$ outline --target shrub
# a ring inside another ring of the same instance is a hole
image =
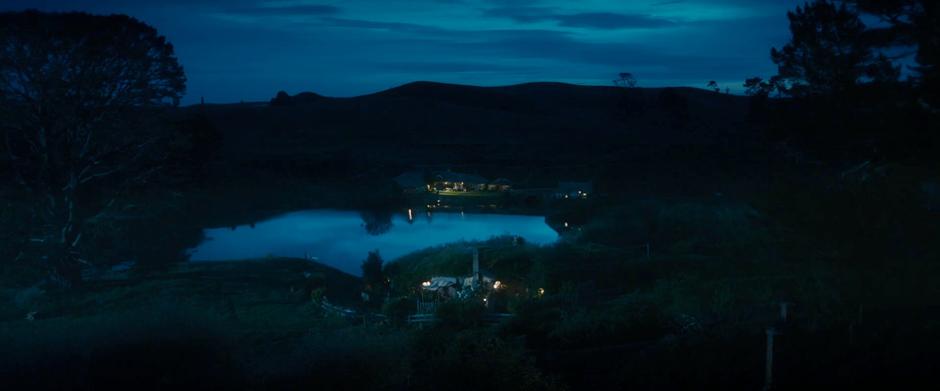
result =
[[[267,388],[299,389],[309,387],[320,389],[401,389],[407,380],[410,370],[408,360],[402,358],[408,356],[408,338],[403,332],[379,328],[364,328],[356,327],[329,331],[319,330],[312,331],[303,337],[286,356],[272,355],[257,365],[256,373],[251,377],[263,380],[261,385]]]
[[[0,379],[12,389],[42,389],[53,388],[86,389],[118,388],[123,389],[178,389],[211,385],[224,388],[238,385],[240,372],[232,356],[232,345],[217,318],[203,312],[172,307],[166,307],[104,316],[73,319],[54,319],[31,322],[9,322],[0,327],[0,345],[4,346],[4,353],[0,359]]]
[[[466,300],[455,300],[443,303],[437,307],[436,317],[440,320],[439,325],[444,328],[459,329],[471,328],[481,324],[485,308],[482,302],[475,299],[470,299]]]
[[[547,377],[538,370],[533,361],[525,352],[520,342],[499,338],[488,330],[483,329],[469,330],[456,333],[440,329],[432,329],[419,334],[415,340],[413,362],[414,380],[408,387],[415,390],[436,390],[442,387],[457,390],[483,390],[496,389],[529,390],[546,390],[563,389],[554,380]]]

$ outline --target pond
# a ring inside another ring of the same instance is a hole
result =
[[[403,213],[374,213],[334,210],[308,210],[285,214],[256,224],[204,230],[206,240],[190,252],[192,261],[230,260],[260,258],[268,256],[299,257],[314,257],[320,262],[354,275],[361,275],[360,265],[370,250],[378,250],[383,259],[389,261],[417,250],[462,240],[484,240],[501,235],[514,235],[523,237],[528,243],[547,244],[555,242],[560,236],[545,223],[544,217],[538,216],[455,212],[433,213],[410,211]]]

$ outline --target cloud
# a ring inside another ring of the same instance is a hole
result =
[[[666,1],[661,1],[656,3],[650,4],[653,6],[664,6],[680,4],[686,2],[683,0],[664,0]]]
[[[322,17],[317,24],[334,27],[387,31],[424,34],[432,34],[445,35],[452,31],[448,30],[420,24],[397,22],[386,22],[357,19],[353,19],[330,17]]]
[[[675,24],[668,20],[643,15],[596,12],[597,13],[582,13],[566,15],[560,15],[554,16],[560,25],[568,27],[580,27],[585,28],[608,29],[643,28],[659,28],[672,26]]]
[[[522,23],[528,23],[551,20],[554,15],[553,9],[545,7],[527,7],[501,7],[485,9],[482,14],[487,17],[507,18]]]
[[[224,11],[228,14],[235,14],[245,16],[321,16],[338,14],[341,10],[337,7],[330,5],[308,4],[310,5],[280,6],[252,6],[229,8]]]
[[[648,29],[669,27],[676,24],[669,20],[641,14],[630,14],[607,12],[596,12],[562,13],[553,8],[543,7],[528,7],[501,7],[485,9],[483,15],[489,17],[507,18],[520,23],[553,22],[561,26],[604,30],[623,29]]]
[[[481,62],[472,62],[448,61],[444,62],[434,61],[416,61],[414,62],[393,62],[377,64],[380,69],[388,71],[404,72],[409,73],[474,73],[514,71],[524,69],[526,67],[504,65]]]

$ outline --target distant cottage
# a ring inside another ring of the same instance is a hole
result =
[[[428,175],[419,171],[411,171],[403,173],[393,179],[405,193],[416,193],[432,191],[443,192],[503,192],[511,190],[511,181],[505,178],[490,180],[479,175],[455,172],[450,170],[445,170]]]
[[[473,255],[472,270],[470,276],[435,276],[426,281],[421,284],[422,291],[432,294],[432,298],[447,300],[457,298],[465,298],[476,292],[481,292],[488,293],[501,288],[502,284],[500,281],[496,280],[494,276],[480,269],[479,248],[473,248]]]
[[[593,183],[589,181],[585,182],[560,182],[553,193],[554,198],[561,199],[583,198],[587,198],[589,194],[593,194]]]

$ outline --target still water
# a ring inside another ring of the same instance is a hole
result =
[[[269,256],[302,257],[315,257],[322,263],[355,275],[361,275],[360,265],[370,250],[378,250],[383,258],[388,261],[423,248],[463,240],[482,240],[501,235],[516,235],[525,238],[529,243],[544,244],[555,242],[559,235],[546,224],[543,217],[519,215],[435,212],[431,215],[416,210],[410,213],[385,215],[377,224],[370,216],[354,211],[326,210],[310,210],[288,213],[253,225],[208,229],[204,231],[206,240],[190,252],[192,261],[230,260],[258,258]]]

